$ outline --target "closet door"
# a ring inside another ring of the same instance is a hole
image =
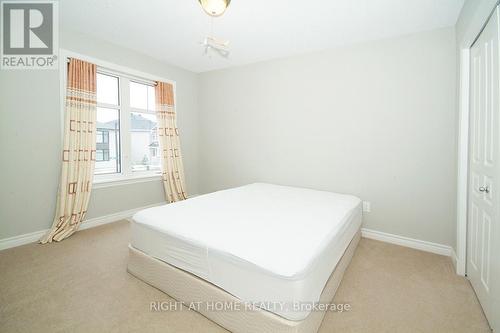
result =
[[[492,328],[500,331],[500,309],[499,302],[500,292],[500,230],[499,226],[500,198],[500,165],[499,161],[500,149],[499,129],[500,125],[499,108],[499,13],[498,6],[494,13],[471,50],[470,130],[469,159],[468,223],[467,262],[467,274],[488,319]]]

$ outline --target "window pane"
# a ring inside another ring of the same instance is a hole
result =
[[[96,161],[103,161],[104,159],[104,155],[103,150],[96,150]]]
[[[118,78],[113,76],[105,75],[106,74],[97,73],[97,102],[102,103],[115,105],[119,105],[118,98]]]
[[[155,110],[155,88],[152,86],[148,86],[148,110],[153,111]]]
[[[160,171],[159,143],[157,133],[157,123],[155,114],[151,114],[132,112],[131,115],[131,157],[132,169],[134,172],[141,171],[151,171],[149,170]]]
[[[101,174],[120,173],[120,127],[119,110],[106,108],[97,107],[96,155],[95,174]]]
[[[101,131],[97,131],[96,134],[97,134],[96,137],[96,143],[103,143],[103,132]]]
[[[130,104],[132,108],[135,108],[147,110],[148,106],[148,86],[146,85],[130,81]]]

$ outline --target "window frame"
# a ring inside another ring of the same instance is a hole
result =
[[[97,72],[104,74],[118,77],[119,90],[120,124],[120,134],[121,168],[120,173],[94,175],[93,182],[93,187],[98,188],[152,181],[161,181],[161,171],[152,170],[150,171],[137,171],[133,172],[130,159],[131,151],[130,117],[132,112],[149,113],[155,113],[151,110],[135,109],[130,107],[130,81],[152,86],[157,81],[167,82],[173,85],[174,99],[176,101],[176,82],[171,80],[98,59],[67,50],[61,48],[60,53],[60,59],[65,61],[59,61],[60,79],[60,94],[61,98],[60,102],[61,118],[61,139],[64,139],[64,123],[67,74],[67,64],[69,58],[76,58],[93,63],[97,65]],[[103,103],[99,103],[99,107],[110,107],[116,109],[117,105],[108,105]]]

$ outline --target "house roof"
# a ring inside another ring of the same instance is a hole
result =
[[[132,131],[150,131],[156,127],[156,123],[138,113],[131,113],[131,121],[130,125]],[[106,122],[97,122],[95,126],[99,129],[109,129],[111,130],[119,128],[119,120],[113,120]]]

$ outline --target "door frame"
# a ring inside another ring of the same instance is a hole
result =
[[[458,157],[457,180],[457,233],[456,252],[453,257],[456,268],[456,274],[466,276],[467,249],[468,201],[469,151],[469,136],[470,114],[469,96],[470,92],[470,51],[472,46],[483,30],[492,14],[495,12],[496,7],[500,4],[500,0],[484,1],[476,11],[471,24],[467,27],[462,40],[458,46],[459,57],[458,106],[459,115],[458,122]]]

